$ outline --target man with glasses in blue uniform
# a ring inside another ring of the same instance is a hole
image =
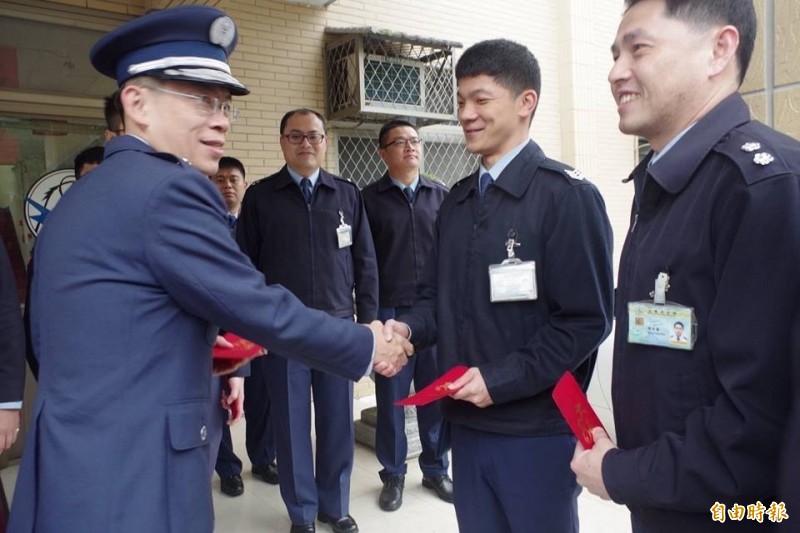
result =
[[[236,43],[236,25],[220,10],[204,6],[186,6],[144,15],[105,35],[91,50],[92,65],[118,82],[126,133],[106,144],[106,160],[62,198],[36,243],[37,263],[32,285],[31,337],[40,363],[38,394],[15,493],[8,531],[13,533],[98,532],[152,532],[211,533],[214,527],[209,466],[211,351],[219,327],[345,379],[357,380],[372,368],[391,375],[406,361],[405,346],[398,338],[386,343],[377,323],[368,328],[309,309],[283,287],[269,287],[231,237],[225,204],[207,175],[215,175],[231,122],[238,115],[230,96],[247,94],[247,88],[231,75],[227,60]]]

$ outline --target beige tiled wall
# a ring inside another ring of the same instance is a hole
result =
[[[785,85],[800,82],[800,63],[797,58],[800,47],[800,0],[775,0],[775,86]]]

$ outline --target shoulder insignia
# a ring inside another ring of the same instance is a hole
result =
[[[753,152],[760,149],[761,148],[761,144],[757,142],[747,142],[741,146],[741,150],[748,153]]]
[[[577,180],[584,180],[585,176],[582,174],[580,170],[574,169],[564,169],[564,173],[571,178]]]
[[[754,163],[759,165],[764,166],[768,165],[774,161],[775,159],[770,153],[766,152],[760,152],[755,155],[753,161]]]

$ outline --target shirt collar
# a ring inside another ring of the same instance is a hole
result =
[[[294,182],[299,186],[302,179],[306,178],[287,165],[286,167],[289,174]],[[306,177],[311,181],[312,189],[315,187],[320,174],[320,168],[318,167],[311,175]]]
[[[400,181],[390,176],[389,178],[393,185],[400,188],[402,190],[407,186]],[[418,176],[408,185],[414,193],[416,191],[420,181]]]
[[[490,170],[487,170],[483,164],[483,161],[481,160],[479,171],[479,176],[480,176],[487,172],[491,175],[493,181],[497,180],[497,179],[508,165],[527,145],[531,141],[526,138],[523,142],[508,152],[495,163]]]
[[[648,166],[656,163],[660,159],[682,138],[696,123],[692,123],[673,138],[660,152],[656,153],[654,151],[653,155],[649,161]]]

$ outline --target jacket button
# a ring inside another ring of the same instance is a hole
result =
[[[206,425],[203,425],[200,430],[200,437],[202,441],[206,441],[207,437],[207,429]]]

